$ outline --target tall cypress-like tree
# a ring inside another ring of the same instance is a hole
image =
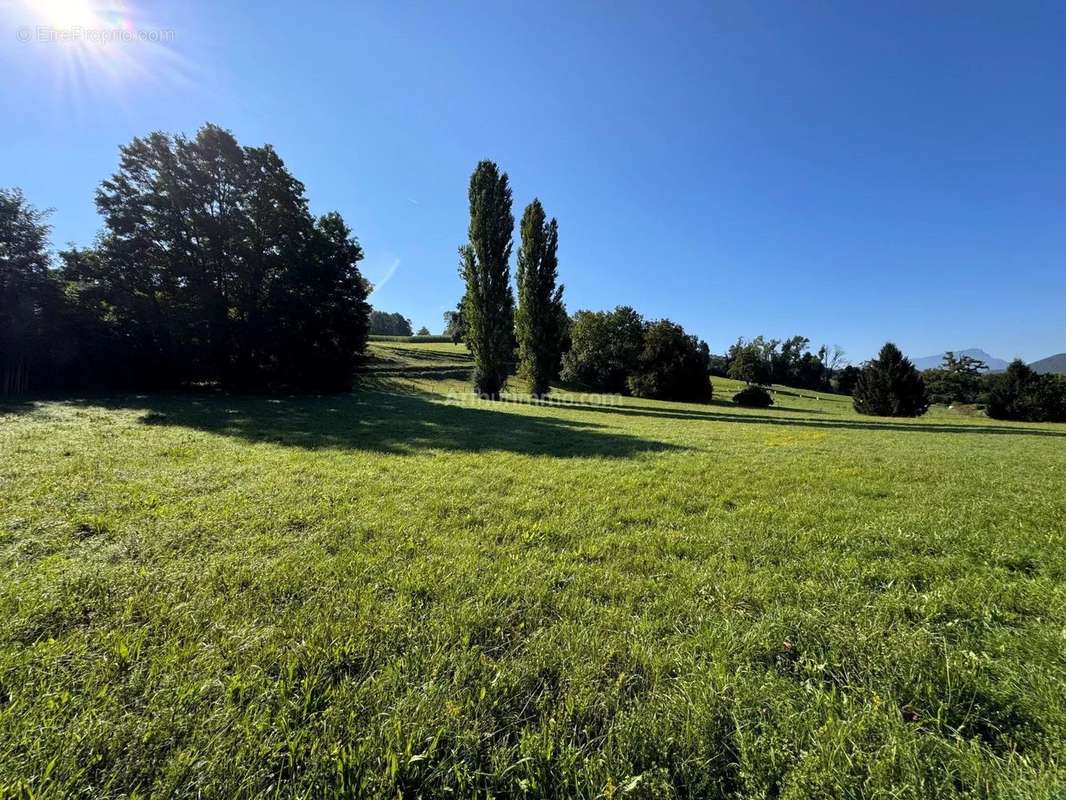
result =
[[[526,208],[521,221],[521,241],[517,263],[518,306],[515,323],[518,342],[520,373],[530,381],[532,395],[538,397],[548,395],[551,381],[558,376],[560,355],[563,286],[557,286],[557,264],[558,227],[556,219],[547,220],[539,199],[534,199]]]
[[[866,363],[858,379],[853,396],[854,409],[863,414],[896,417],[915,417],[924,414],[929,406],[929,400],[923,378],[913,364],[892,342],[884,344],[877,358]]]
[[[471,176],[469,188],[470,219],[467,244],[459,248],[461,262],[460,271],[466,283],[463,312],[467,336],[466,341],[474,358],[474,385],[477,394],[496,400],[506,380],[508,364],[513,356],[514,300],[510,284],[509,258],[511,253],[514,222],[512,211],[512,195],[507,174],[501,173],[495,163],[487,160],[479,163]]]

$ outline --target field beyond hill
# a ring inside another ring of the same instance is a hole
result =
[[[557,391],[554,403],[532,404],[516,381],[502,403],[469,396],[470,357],[460,345],[379,341],[358,389],[349,395],[270,397],[213,394],[118,396],[0,405],[0,797],[555,797],[560,798],[1063,797],[1066,787],[1066,426],[1006,423],[940,407],[913,421],[859,417],[847,398],[777,387],[773,409],[744,411],[728,402],[740,384],[715,378],[715,402],[700,406]]]

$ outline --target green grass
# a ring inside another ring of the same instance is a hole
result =
[[[918,421],[857,417],[845,398],[781,389],[771,410],[741,410],[725,401],[739,386],[716,380],[716,402],[702,406],[625,399],[614,405],[461,402],[470,358],[451,344],[375,343],[368,376],[355,394],[329,397],[132,396],[5,405],[0,426],[0,797],[744,797],[1063,797],[1066,779],[1066,427],[1001,423],[938,408]]]

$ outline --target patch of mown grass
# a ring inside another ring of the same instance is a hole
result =
[[[999,423],[938,408],[919,420],[875,420],[854,415],[848,399],[780,388],[770,410],[624,400],[615,405],[475,402],[462,398],[469,362],[463,350],[446,344],[379,343],[363,388],[349,396],[257,398],[204,394],[25,403],[0,410],[0,795],[55,797],[201,796],[358,797],[1058,797],[1066,785],[1066,588],[1066,427]],[[728,398],[740,385],[716,380],[716,397]]]

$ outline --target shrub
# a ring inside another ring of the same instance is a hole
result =
[[[686,334],[682,327],[668,320],[662,320],[648,325],[644,334],[644,344],[633,373],[628,377],[627,384],[632,394],[639,397],[694,402],[707,402],[711,399],[713,390],[709,377],[709,350],[706,344],[694,336]]]
[[[1062,376],[1038,374],[1020,360],[1014,360],[1003,374],[988,377],[989,387],[986,398],[986,414],[995,419],[1039,422],[1066,422],[1066,380]]]
[[[773,403],[773,399],[769,392],[763,387],[753,385],[745,388],[733,396],[733,402],[739,406],[753,408],[769,408]]]
[[[869,415],[897,417],[913,417],[922,415],[928,410],[929,402],[924,382],[919,372],[894,344],[886,343],[876,359],[869,361],[863,368],[855,388],[853,403],[856,411]]]

